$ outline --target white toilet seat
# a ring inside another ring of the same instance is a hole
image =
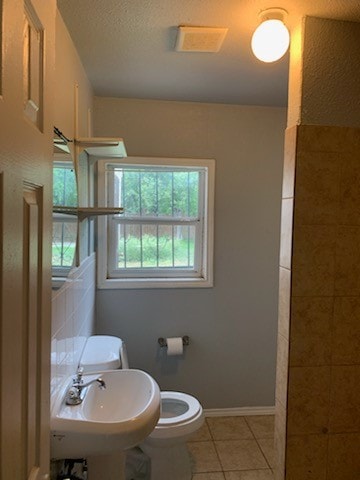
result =
[[[157,426],[162,427],[169,427],[190,421],[197,416],[201,407],[197,399],[187,394],[181,392],[167,391],[163,391],[161,394],[162,411]],[[172,402],[174,405],[174,413],[167,409],[166,406],[171,406]],[[176,410],[184,412],[182,414],[178,414]]]
[[[173,442],[178,443],[183,442],[201,427],[204,421],[203,409],[197,399],[187,394],[180,392],[165,392],[161,392],[161,397],[162,403],[168,400],[174,403],[175,410],[179,406],[184,408],[186,405],[186,411],[180,414],[169,417],[160,417],[157,425],[150,435],[145,439],[144,443],[150,445],[155,445],[159,442],[164,442],[168,445],[172,445]]]

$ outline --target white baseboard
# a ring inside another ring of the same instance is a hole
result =
[[[241,416],[264,415],[275,415],[275,406],[265,406],[263,407],[243,407],[233,408],[211,409],[204,409],[205,418],[206,417],[232,416]]]

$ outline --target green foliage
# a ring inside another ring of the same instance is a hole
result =
[[[125,209],[125,215],[132,216],[162,216],[185,217],[197,217],[198,213],[198,196],[199,172],[193,171],[157,171],[127,170],[125,169],[121,171],[120,177],[122,180],[122,195],[121,204]]]
[[[74,169],[62,166],[55,166],[53,170],[53,205],[64,206],[77,206],[77,192],[75,174]]]
[[[134,235],[128,236],[126,240],[122,239],[119,243],[119,268],[125,268],[125,263],[124,259],[126,256],[126,268],[174,267],[189,267],[193,266],[194,260],[194,241],[191,239],[174,238],[174,243],[169,235],[159,236],[158,242],[159,248],[157,248],[157,238],[153,235],[146,234],[142,236],[142,259],[141,256],[141,242],[139,236]],[[159,253],[158,263],[157,264],[158,251]]]
[[[73,244],[63,245],[62,247],[53,243],[52,247],[52,267],[72,267],[75,253],[76,246],[74,242]]]

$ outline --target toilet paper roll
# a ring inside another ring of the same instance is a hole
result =
[[[182,355],[183,353],[183,341],[181,337],[171,337],[166,339],[167,345],[167,355],[172,356],[178,355]]]

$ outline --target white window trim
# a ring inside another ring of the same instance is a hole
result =
[[[215,184],[215,161],[211,159],[158,158],[154,157],[128,157],[123,159],[115,158],[109,158],[97,161],[98,195],[98,207],[106,207],[105,179],[106,165],[116,163],[143,165],[172,165],[194,167],[201,167],[206,168],[204,217],[202,265],[202,277],[193,277],[189,276],[174,278],[108,278],[107,249],[109,242],[107,230],[107,218],[98,216],[97,239],[97,288],[102,289],[142,289],[165,288],[209,288],[213,286],[213,262],[214,240],[214,206]]]

